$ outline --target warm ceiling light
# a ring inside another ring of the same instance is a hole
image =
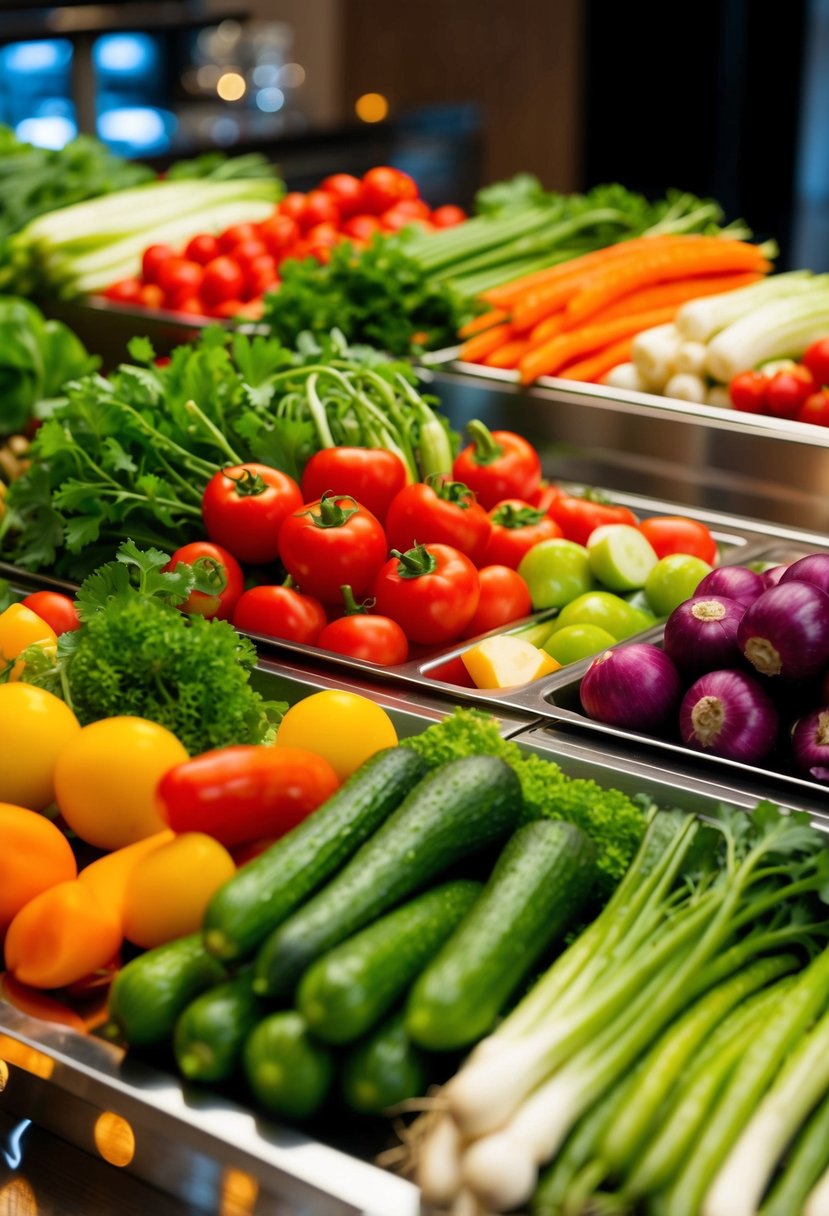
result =
[[[239,72],[225,72],[220,77],[216,85],[217,94],[223,101],[236,101],[242,98],[246,91],[246,83],[244,78]]]
[[[375,123],[383,121],[387,117],[389,110],[389,104],[387,99],[384,95],[377,93],[366,93],[359,97],[355,104],[355,111],[360,120],[367,123]]]

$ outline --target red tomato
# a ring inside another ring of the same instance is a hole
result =
[[[503,500],[514,497],[529,501],[538,488],[541,480],[541,463],[537,452],[524,438],[510,431],[490,431],[479,420],[474,420],[466,427],[474,441],[459,453],[453,465],[453,477],[471,488],[484,508],[490,510]]]
[[[205,233],[194,236],[185,247],[185,258],[204,266],[219,256],[221,251],[218,240],[214,235]]]
[[[387,667],[398,665],[407,661],[409,650],[405,633],[397,623],[389,617],[368,613],[358,612],[338,619],[327,625],[320,634],[317,645],[321,648]]]
[[[279,278],[275,259],[269,254],[265,253],[255,259],[246,267],[245,276],[245,294],[251,297],[258,297],[278,283]]]
[[[373,514],[381,523],[385,522],[391,500],[406,486],[406,469],[402,461],[395,453],[382,449],[338,447],[322,450],[314,454],[307,463],[302,476],[301,487],[304,501],[320,500],[326,491],[339,495],[349,495]]]
[[[515,569],[504,565],[494,564],[485,566],[479,570],[480,597],[478,607],[472,619],[462,633],[462,638],[472,638],[492,631],[529,615],[533,611],[528,586]]]
[[[177,299],[174,306],[176,312],[188,315],[201,316],[208,316],[206,307],[198,296],[193,296],[182,299]]]
[[[394,205],[393,210],[416,219],[430,220],[431,211],[427,203],[418,197],[401,199]]]
[[[800,408],[796,416],[797,421],[809,423],[820,426],[829,426],[829,389],[823,388],[809,396]]]
[[[112,284],[103,291],[103,296],[108,300],[121,303],[134,303],[139,301],[142,288],[141,279],[133,277],[120,280]]]
[[[380,215],[399,202],[405,199],[414,199],[418,197],[418,189],[413,179],[408,175],[396,169],[386,166],[379,166],[369,170],[362,179],[364,210],[371,214]]]
[[[275,843],[275,837],[266,837],[237,846],[229,850],[237,869],[258,857]]]
[[[802,363],[812,374],[818,386],[829,386],[829,337],[818,340],[811,344],[803,356]]]
[[[388,546],[382,526],[372,513],[350,497],[324,494],[322,498],[289,515],[284,521],[279,536],[279,556],[292,580],[304,592],[329,603],[340,603],[342,585],[350,584],[356,597],[365,595],[387,555]]]
[[[535,494],[531,495],[527,501],[533,506],[548,513],[551,505],[559,498],[564,496],[565,492],[559,487],[550,483],[542,482]]]
[[[201,294],[206,303],[213,306],[231,300],[237,300],[243,288],[244,276],[242,269],[235,260],[227,256],[221,256],[208,263],[204,269],[201,290]]]
[[[806,400],[818,387],[815,378],[806,366],[796,366],[788,370],[780,370],[771,377],[766,392],[766,398],[768,413],[776,417],[791,419],[795,417]]]
[[[210,311],[210,315],[218,318],[227,319],[232,319],[244,314],[247,301],[240,299],[232,299],[213,305]]]
[[[591,534],[597,527],[607,524],[623,523],[636,527],[639,522],[636,516],[626,507],[603,502],[595,497],[587,497],[565,494],[555,499],[548,508],[548,514],[560,527],[562,535],[567,539],[585,546]]]
[[[38,591],[27,596],[21,601],[23,606],[28,608],[49,625],[58,636],[66,632],[77,630],[81,623],[78,617],[73,599],[60,593],[45,591]]]
[[[259,257],[268,254],[268,250],[264,242],[256,236],[240,242],[233,248],[229,255],[244,269]]]
[[[480,594],[478,572],[466,556],[450,546],[441,544],[421,544],[401,554],[394,554],[382,567],[376,577],[371,591],[378,614],[389,616],[399,624],[411,642],[437,645],[457,639],[475,616]]]
[[[525,554],[542,540],[553,539],[562,535],[560,527],[542,509],[533,507],[528,503],[519,499],[508,499],[496,505],[489,513],[492,529],[483,558],[485,566],[503,566],[516,569]]]
[[[228,847],[267,837],[279,838],[296,826],[331,796],[341,783],[327,759],[312,752],[298,749],[247,745],[237,745],[206,752],[168,770],[159,782],[157,795],[161,817],[176,832],[203,832]]]
[[[381,230],[385,232],[396,232],[413,225],[427,229],[432,227],[422,215],[413,215],[406,209],[406,200],[390,208],[380,216]],[[416,199],[407,201],[416,204]]]
[[[184,258],[174,257],[168,259],[159,267],[157,283],[164,293],[167,301],[171,303],[193,296],[199,292],[204,274],[204,269],[197,263]]]
[[[769,383],[768,377],[757,371],[746,371],[735,376],[731,381],[729,387],[729,395],[733,406],[737,411],[758,413],[762,414],[767,412],[767,400],[766,396]]]
[[[315,646],[320,634],[327,622],[325,610],[318,600],[287,587],[275,585],[260,585],[245,591],[240,598],[233,616],[233,624],[238,629],[253,634]]]
[[[283,198],[279,204],[279,210],[280,214],[291,217],[298,225],[305,208],[305,194],[301,192],[289,192]]]
[[[386,522],[386,532],[390,548],[407,550],[418,544],[433,542],[449,545],[465,554],[476,565],[482,564],[492,527],[490,520],[470,489],[461,482],[436,480],[434,485],[421,483],[408,485],[396,495],[389,507]]]
[[[718,558],[717,544],[706,525],[698,521],[679,516],[654,516],[642,520],[638,526],[641,533],[645,536],[660,559],[675,553],[687,554],[697,557],[711,565],[716,565]]]
[[[335,224],[330,222],[324,222],[316,225],[307,231],[306,239],[310,247],[332,247],[337,244],[340,238],[340,234]]]
[[[321,184],[321,189],[333,197],[337,201],[340,216],[346,219],[360,211],[362,204],[362,183],[357,177],[346,173],[338,173],[325,178]]]
[[[467,217],[463,209],[455,205],[449,204],[436,208],[431,214],[431,223],[437,228],[447,228],[456,226],[465,221]]]
[[[161,288],[155,283],[147,283],[141,288],[138,301],[142,307],[156,310],[161,308],[164,304],[164,294]]]
[[[259,240],[258,228],[252,223],[246,222],[234,225],[225,230],[218,238],[219,247],[223,253],[230,253],[235,250],[237,246],[249,240]]]
[[[380,221],[374,215],[358,214],[347,220],[341,227],[341,232],[345,235],[356,240],[365,241],[370,241],[373,235],[381,230]]]
[[[169,259],[177,256],[175,251],[168,245],[156,244],[148,247],[144,252],[142,258],[142,273],[145,283],[156,283],[158,279],[158,274],[161,268]]]
[[[207,542],[193,542],[175,550],[165,570],[173,570],[180,564],[193,565],[199,561],[199,569],[215,589],[212,594],[198,591],[191,592],[186,601],[179,606],[181,611],[190,614],[198,614],[206,618],[231,619],[238,601],[244,590],[244,576],[240,565],[230,552],[220,546]]]
[[[272,257],[280,256],[299,239],[300,231],[297,222],[288,215],[277,213],[259,225],[260,236]]]
[[[336,226],[339,224],[340,216],[338,204],[335,198],[321,189],[311,191],[306,195],[304,208],[298,219],[301,229],[306,232],[320,224],[330,223]]]
[[[207,484],[202,499],[202,515],[209,538],[229,551],[239,561],[260,564],[274,560],[279,554],[279,534],[283,521],[302,506],[302,497],[298,485],[285,473],[261,464],[252,463],[226,468],[216,473]]]

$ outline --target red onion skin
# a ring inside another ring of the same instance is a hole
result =
[[[761,574],[764,584],[765,589],[777,585],[786,571],[789,567],[786,565],[777,565],[766,570]]]
[[[765,758],[774,747],[778,730],[778,715],[771,700],[757,679],[733,668],[709,673],[701,677],[687,691],[680,706],[679,723],[681,737],[687,746],[714,755],[747,763],[755,763]]]
[[[722,596],[748,604],[754,601],[765,589],[762,576],[756,572],[742,566],[722,566],[713,570],[702,579],[694,592],[694,596]]]
[[[743,655],[761,675],[794,680],[805,680],[821,671],[829,659],[829,595],[809,583],[782,579],[777,585],[768,589],[747,608],[738,628],[738,644]]]
[[[807,583],[817,587],[825,593],[829,595],[829,553],[818,553],[808,555],[790,564],[780,578],[780,582],[798,581]]]
[[[800,718],[792,727],[792,750],[796,766],[800,771],[816,780],[823,782],[829,781],[829,706],[824,706]]]
[[[582,678],[580,692],[582,706],[588,716],[600,722],[633,730],[649,731],[659,729],[674,712],[681,696],[682,683],[674,663],[660,648],[646,643],[634,643],[606,651],[594,659]]]
[[[679,605],[668,618],[664,627],[663,646],[665,651],[683,673],[697,675],[713,670],[735,666],[743,660],[737,642],[738,625],[748,607],[745,603],[722,595],[696,594],[692,598]],[[713,605],[712,612],[719,608],[722,612],[720,619],[706,618],[706,605]]]

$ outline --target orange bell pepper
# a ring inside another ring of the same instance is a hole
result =
[[[65,836],[52,822],[39,813],[0,801],[0,938],[19,911],[31,900],[51,887],[74,879],[77,872],[75,857]]]
[[[16,979],[33,987],[50,989],[69,985],[107,965],[122,943],[121,917],[100,902],[87,884],[74,880],[51,887],[27,903],[14,918],[9,927],[5,943],[6,966]]]
[[[123,921],[126,889],[133,870],[144,858],[163,845],[170,844],[176,836],[169,828],[110,853],[89,864],[78,873],[78,881],[84,884],[102,905],[113,912]]]

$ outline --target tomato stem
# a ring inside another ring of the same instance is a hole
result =
[[[340,587],[345,611],[344,616],[350,616],[364,614],[368,613],[375,605],[376,602],[372,597],[360,603],[355,600],[352,588],[349,584],[345,584]]]
[[[428,474],[425,481],[441,500],[449,502],[466,510],[475,500],[474,493],[463,482],[446,479],[441,473]]]
[[[537,524],[545,517],[545,511],[529,507],[516,507],[511,503],[504,503],[492,516],[493,523],[508,529],[516,529]]]
[[[423,544],[418,544],[404,553],[395,549],[391,549],[391,556],[398,558],[398,577],[410,579],[433,573],[437,567],[437,562],[435,558]]]
[[[467,425],[467,430],[473,442],[475,450],[473,456],[475,463],[484,466],[492,464],[503,455],[503,447],[495,441],[490,431],[482,421],[473,418]]]
[[[224,469],[222,471],[224,476],[235,484],[236,493],[241,497],[257,496],[263,493],[267,488],[266,483],[259,473],[255,472],[248,468],[243,468],[241,474],[235,476]]]
[[[335,495],[330,491],[325,491],[319,502],[319,512],[315,513],[312,509],[296,513],[301,516],[308,516],[317,528],[334,528],[341,527],[354,515],[360,510],[353,497],[349,495]],[[348,501],[354,503],[354,507],[344,508],[338,504],[342,501]]]

